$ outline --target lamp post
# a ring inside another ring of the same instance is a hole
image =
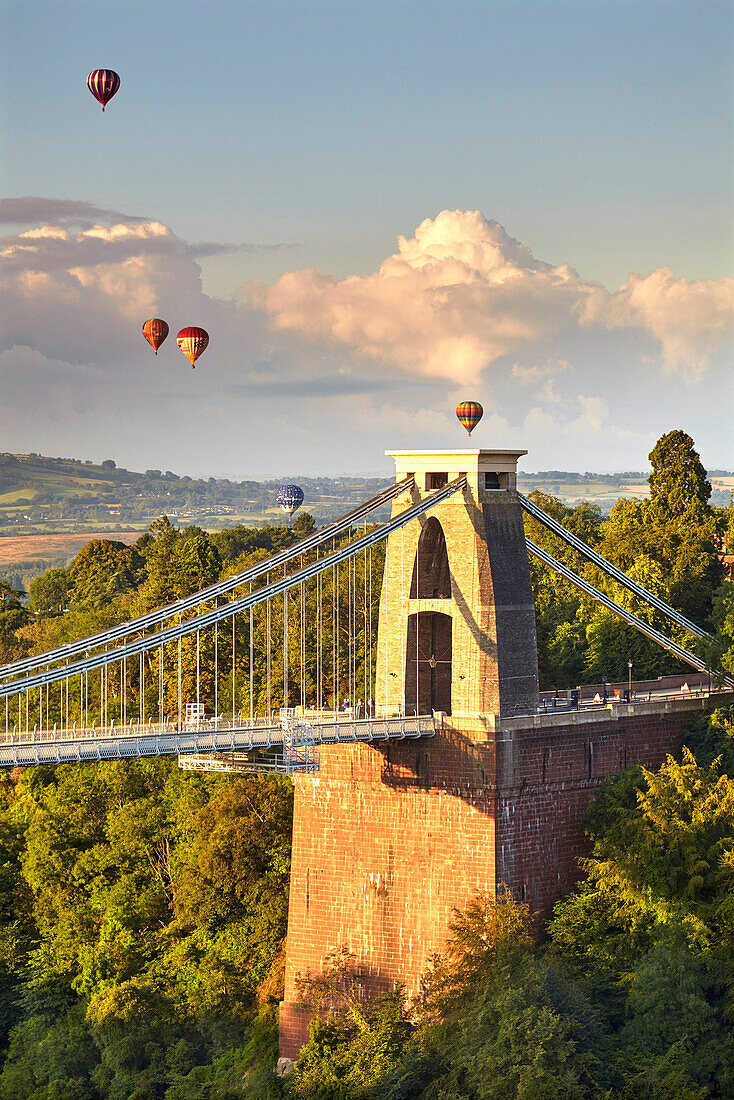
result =
[[[631,658],[628,661],[628,701],[631,702],[632,700],[632,674],[633,662]]]

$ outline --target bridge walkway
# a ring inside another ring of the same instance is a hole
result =
[[[395,714],[380,716],[358,717],[350,713],[307,712],[286,721],[248,720],[244,716],[199,718],[194,721],[150,721],[141,727],[138,722],[63,729],[8,731],[0,741],[0,767],[89,762],[169,755],[185,756],[214,753],[263,753],[263,769],[291,771],[315,769],[298,767],[300,756],[323,745],[430,737],[436,732],[433,715],[409,716]]]

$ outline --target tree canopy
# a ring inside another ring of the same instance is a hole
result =
[[[615,582],[527,514],[524,523],[529,537],[590,583],[684,647],[725,668],[734,657],[726,610],[731,586],[726,579],[720,559],[720,542],[731,524],[730,509],[709,508],[710,486],[690,436],[678,429],[661,437],[651,453],[650,498],[619,498],[605,519],[597,509],[583,503],[571,508],[557,498],[538,492],[530,494],[536,504],[636,581],[704,628],[719,635],[719,644],[712,650]],[[686,671],[687,667],[532,557],[530,564],[535,601],[541,687],[568,687],[607,679],[624,679],[630,658],[637,680]]]
[[[121,542],[109,540],[93,540],[78,553],[69,569],[70,591],[70,601],[76,606],[84,606],[95,609],[102,609],[118,596],[135,591],[140,581],[145,561],[136,548],[127,546]]]
[[[648,479],[652,503],[663,510],[679,516],[692,507],[706,508],[711,494],[711,484],[690,436],[679,428],[662,435],[649,455],[652,470]]]
[[[155,761],[29,769],[13,781],[5,779],[0,792],[0,882],[0,986],[6,1028],[12,1025],[0,1080],[0,1098],[77,1096],[94,1097],[161,1096],[169,1086],[238,1044],[238,1038],[259,1012],[258,993],[273,972],[276,995],[286,920],[292,797],[288,781],[267,777],[215,778],[180,772],[173,762]]]

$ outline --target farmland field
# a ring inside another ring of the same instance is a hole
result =
[[[126,531],[120,532],[107,530],[75,533],[65,533],[13,536],[0,536],[0,569],[10,564],[22,561],[30,563],[36,560],[56,559],[73,556],[92,539],[107,539],[124,542],[129,545],[140,537],[141,531]]]
[[[20,489],[0,494],[0,506],[12,505],[21,502],[29,502],[35,499],[38,494],[36,490],[32,489]]]

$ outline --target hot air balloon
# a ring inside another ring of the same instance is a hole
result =
[[[292,518],[295,513],[302,504],[304,499],[304,494],[301,488],[294,484],[286,484],[279,488],[276,495],[276,500],[281,509],[285,512]]]
[[[158,318],[151,318],[145,322],[142,328],[142,332],[145,338],[154,350],[156,356],[158,349],[165,340],[169,332],[169,327],[165,320]]]
[[[189,326],[180,330],[177,336],[177,342],[179,347],[183,353],[190,361],[193,369],[196,361],[206,348],[209,342],[209,334],[202,328],[194,326]]]
[[[102,111],[104,112],[105,106],[116,93],[120,86],[120,78],[118,74],[112,70],[106,69],[99,69],[91,72],[86,80],[90,91],[102,105]]]
[[[463,401],[458,404],[456,410],[456,414],[460,422],[466,429],[470,437],[472,431],[480,421],[483,415],[483,408],[478,402],[472,401]]]

